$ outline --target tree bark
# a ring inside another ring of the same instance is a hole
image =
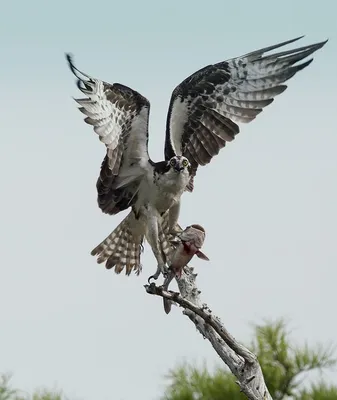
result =
[[[251,400],[273,400],[266,386],[261,368],[256,356],[241,344],[237,342],[233,336],[228,332],[218,317],[214,315],[207,304],[202,304],[200,298],[200,292],[196,285],[196,280],[197,274],[193,273],[193,268],[186,266],[181,278],[176,278],[180,293],[171,291],[167,291],[161,286],[157,286],[153,283],[145,286],[147,293],[159,296],[172,301],[180,305],[183,309],[183,314],[187,316],[194,324],[203,337],[209,340],[213,348],[235,376],[241,391]]]

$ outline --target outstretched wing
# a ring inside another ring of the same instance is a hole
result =
[[[239,127],[236,123],[249,123],[268,105],[281,93],[288,87],[283,83],[310,64],[312,59],[296,64],[322,47],[327,41],[295,49],[267,55],[265,53],[300,39],[297,38],[255,51],[239,57],[208,66],[198,71],[183,81],[173,92],[171,99],[167,118],[165,152],[165,158],[169,159],[175,155],[183,155],[190,160],[192,167],[192,177],[187,189],[193,191],[193,179],[199,165],[207,165],[227,142],[232,141],[239,132]]]
[[[137,92],[127,87],[117,83],[111,84],[95,79],[80,71],[74,66],[71,56],[66,54],[70,69],[76,77],[78,89],[88,97],[74,100],[80,105],[80,111],[86,115],[85,122],[93,127],[94,131],[98,134],[100,140],[106,145],[107,151],[101,167],[100,175],[97,182],[98,202],[99,207],[104,213],[115,214],[133,205],[137,198],[137,192],[140,181],[149,165],[148,144],[148,124],[150,105],[149,101]]]

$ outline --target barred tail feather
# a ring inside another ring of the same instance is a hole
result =
[[[112,233],[99,244],[96,248],[92,250],[91,255],[97,256],[97,262],[102,263],[106,262],[105,267],[110,270],[114,267],[117,274],[121,273],[125,267],[126,275],[130,275],[133,269],[138,276],[142,269],[140,261],[140,255],[143,249],[142,245],[144,236],[133,232],[130,227],[136,223],[133,212],[131,212],[116,228]]]

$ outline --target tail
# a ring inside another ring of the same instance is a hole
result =
[[[166,314],[169,314],[171,310],[171,306],[172,304],[171,300],[167,299],[168,298],[163,298],[163,302],[164,308]]]
[[[163,289],[168,292],[168,288],[170,283],[175,276],[175,272],[171,270],[170,270],[164,281],[163,285]],[[172,304],[171,300],[168,299],[164,297],[163,300],[164,309],[167,315],[168,314],[169,314],[171,310],[171,304]]]
[[[127,217],[123,220],[109,236],[94,249],[92,250],[91,255],[98,256],[97,261],[98,263],[102,263],[106,262],[105,266],[108,270],[114,267],[117,274],[121,273],[125,267],[126,271],[126,275],[130,275],[133,269],[138,276],[142,269],[140,261],[140,255],[143,249],[142,242],[143,244],[144,235],[139,233],[140,232],[135,233],[135,229],[139,223],[136,219],[132,210]]]

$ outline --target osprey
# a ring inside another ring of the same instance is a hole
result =
[[[178,224],[181,197],[184,191],[192,192],[194,180],[198,167],[208,164],[215,155],[240,132],[238,123],[249,123],[267,106],[273,102],[274,97],[284,92],[287,87],[284,83],[311,63],[312,59],[301,61],[324,46],[326,41],[294,49],[273,53],[268,52],[301,39],[296,38],[231,59],[207,66],[194,73],[177,86],[173,91],[167,115],[164,160],[159,162],[152,161],[148,153],[148,126],[150,103],[145,97],[128,87],[118,83],[110,84],[83,73],[74,66],[71,55],[66,55],[70,69],[77,78],[77,87],[87,98],[74,99],[80,106],[80,111],[86,115],[85,122],[91,125],[107,148],[97,183],[98,203],[100,209],[105,213],[113,215],[130,208],[130,212],[111,234],[92,251],[92,255],[96,255],[98,263],[106,262],[106,268],[114,268],[117,274],[125,268],[127,276],[134,270],[138,275],[141,270],[140,255],[144,238],[149,242],[157,262],[157,269],[154,278],[167,271],[166,265],[171,249],[170,242],[181,230]]]

